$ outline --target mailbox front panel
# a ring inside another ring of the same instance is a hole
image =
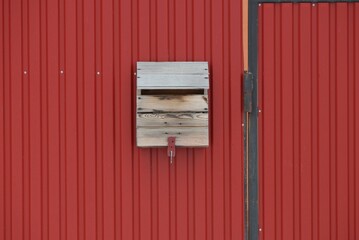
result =
[[[209,145],[208,120],[208,93],[209,85],[208,62],[138,62],[137,67],[137,110],[136,121],[137,143],[137,147],[156,147],[167,146],[167,141],[168,137],[176,137],[176,146],[189,147],[205,147]]]

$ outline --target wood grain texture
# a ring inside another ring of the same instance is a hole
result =
[[[195,74],[208,75],[208,63],[206,62],[138,62],[137,65],[137,74]]]
[[[138,74],[137,77],[137,89],[209,89],[209,82],[208,75],[195,75],[193,74],[189,75],[171,74],[173,75],[165,74]]]
[[[137,114],[137,126],[139,127],[168,126],[208,126],[208,113],[163,113],[157,114],[149,113],[147,114]]]
[[[168,95],[149,95],[143,96],[137,96],[137,113],[150,112],[208,112],[208,95],[172,95],[174,96]]]
[[[208,146],[208,127],[154,127],[148,128],[139,127],[137,130],[137,147],[163,147],[167,146],[167,138],[171,136],[176,137],[176,146],[189,147],[203,147]]]

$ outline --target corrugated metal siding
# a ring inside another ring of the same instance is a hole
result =
[[[260,125],[260,210],[261,239],[359,239],[359,233],[359,121],[359,4],[355,3],[315,4],[263,4],[259,8],[259,54],[260,106],[263,110],[259,117]]]
[[[241,86],[241,77],[243,69],[241,27],[241,0],[214,0],[210,1],[182,0],[123,0],[119,1],[105,0],[3,0],[0,4],[0,137],[0,239],[241,239],[243,235],[243,194]],[[178,149],[174,165],[170,166],[165,149],[139,149],[135,147],[134,110],[134,81],[133,74],[137,60],[145,61],[192,60],[210,61],[211,70],[211,132],[210,149]]]

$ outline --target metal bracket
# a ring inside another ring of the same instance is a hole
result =
[[[244,111],[247,112],[252,112],[252,107],[253,103],[252,102],[253,84],[253,74],[250,72],[244,72],[244,82],[243,86],[244,94],[243,93],[244,99]]]
[[[168,157],[170,158],[170,162],[172,165],[173,161],[174,156],[175,158],[176,153],[175,148],[175,144],[176,138],[174,137],[168,137],[168,146],[167,151]]]

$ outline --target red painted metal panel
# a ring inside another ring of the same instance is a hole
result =
[[[284,3],[282,4],[262,4],[259,8],[259,56],[260,106],[261,112],[259,117],[260,139],[260,217],[261,239],[357,239],[359,235],[358,215],[359,197],[358,180],[359,170],[357,161],[358,151],[358,106],[359,32],[359,3],[325,3],[313,4],[305,3],[297,4]]]
[[[115,1],[109,0],[2,0],[0,7],[0,239],[208,239],[243,239],[243,142],[241,100],[242,56],[241,1],[231,0],[214,0],[210,1],[128,0]],[[134,111],[134,96],[135,90],[133,74],[137,61],[187,61],[209,61],[211,68],[211,146],[206,149],[178,149],[174,165],[170,166],[165,149],[140,149],[135,146]]]

